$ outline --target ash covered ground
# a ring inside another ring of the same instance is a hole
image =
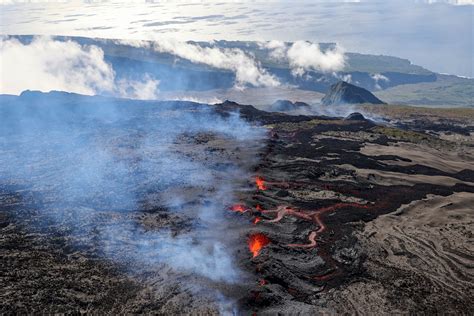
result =
[[[2,96],[0,138],[0,209],[1,313],[70,312],[186,314],[294,314],[359,312],[363,313],[434,312],[473,313],[472,297],[474,170],[473,121],[398,121],[395,125],[377,124],[355,114],[348,119],[272,113],[231,102],[209,106],[190,102],[144,102],[56,93],[44,94],[29,92],[17,97]]]

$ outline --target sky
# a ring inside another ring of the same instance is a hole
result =
[[[105,38],[158,40],[163,37],[181,40],[275,40],[286,41],[307,40],[315,42],[335,42],[342,46],[346,51],[397,56],[408,59],[433,71],[463,76],[474,77],[473,23],[474,9],[474,0],[418,1],[414,0],[360,1],[273,1],[269,2],[241,1],[160,1],[154,2],[132,1],[108,2],[34,2],[26,3],[3,0],[0,15],[0,34],[6,35],[30,34],[80,36]]]

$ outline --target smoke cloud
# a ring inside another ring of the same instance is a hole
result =
[[[247,171],[217,150],[208,151],[195,142],[197,136],[227,146],[259,147],[265,134],[261,128],[252,126],[235,113],[224,117],[215,113],[212,106],[186,102],[146,102],[120,100],[100,97],[85,97],[56,92],[48,94],[26,92],[17,98],[5,97],[0,109],[0,187],[13,184],[24,192],[34,191],[38,202],[38,215],[45,220],[35,220],[36,229],[69,231],[79,243],[100,245],[99,253],[111,260],[128,265],[136,271],[145,266],[155,267],[166,265],[179,273],[190,273],[212,281],[236,282],[242,274],[235,265],[231,249],[238,237],[229,232],[226,219],[227,207],[235,202],[234,197],[237,183],[250,177]],[[152,227],[161,217],[156,209],[167,208],[167,214],[178,218],[176,225]],[[149,216],[151,228],[144,225],[143,216]]]
[[[50,37],[36,37],[29,43],[22,43],[18,39],[6,37],[0,40],[0,64],[3,74],[0,81],[0,93],[18,95],[23,91],[28,89],[46,92],[57,90],[89,95],[102,94],[141,99],[155,99],[159,90],[159,82],[145,75],[142,81],[121,79],[117,80],[113,67],[104,60],[104,53],[102,49],[93,45],[81,45],[71,40],[63,41],[55,40]]]

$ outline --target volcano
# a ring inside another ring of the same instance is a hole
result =
[[[309,105],[306,103],[302,102],[298,102],[298,101],[294,102],[287,100],[277,100],[271,105],[269,109],[270,111],[281,112],[293,111],[300,110],[309,109]]]
[[[1,313],[88,311],[100,313],[222,314],[236,312],[243,314],[290,314],[343,313],[349,310],[387,314],[399,311],[414,313],[474,313],[471,304],[470,253],[468,244],[474,198],[473,141],[474,124],[467,116],[438,120],[432,112],[421,121],[399,116],[381,125],[355,114],[351,119],[267,112],[229,101],[213,105],[184,102],[137,101],[56,93],[2,97],[0,108],[0,241],[2,276]],[[18,113],[36,114],[19,121]]]

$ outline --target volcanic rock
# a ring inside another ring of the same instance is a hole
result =
[[[292,111],[300,109],[309,108],[309,104],[302,102],[294,102],[287,100],[278,100],[272,104],[269,109],[270,111],[283,112]]]
[[[322,97],[321,103],[324,105],[351,104],[360,104],[364,103],[377,104],[386,104],[371,93],[371,92],[367,90],[348,83],[343,81],[341,81],[331,86],[329,90],[323,98]]]
[[[358,112],[354,112],[345,117],[344,120],[351,121],[365,121],[366,119],[362,114]]]

